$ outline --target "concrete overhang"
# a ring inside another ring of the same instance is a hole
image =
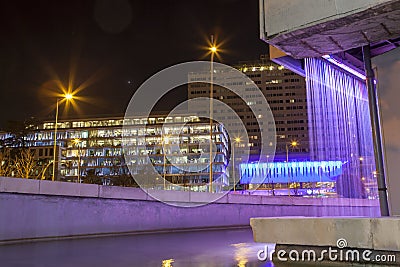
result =
[[[400,0],[354,0],[350,1],[340,0],[328,0],[324,1],[318,0],[260,0],[260,34],[261,39],[281,50],[295,59],[302,59],[308,57],[319,57],[330,54],[346,53],[360,60],[360,47],[370,44],[372,56],[376,56],[400,46]]]

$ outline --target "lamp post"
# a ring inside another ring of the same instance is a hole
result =
[[[232,171],[233,179],[233,191],[236,192],[236,181],[235,164],[235,149],[236,143],[240,143],[241,141],[242,140],[238,137],[239,138],[235,138],[233,143],[232,146],[232,152],[233,168],[233,173]]]
[[[321,189],[322,185],[322,174],[323,170],[322,166],[319,166],[318,169],[319,173],[319,177],[320,183],[318,193],[320,197],[322,195],[321,191],[322,187]]]
[[[213,74],[214,70],[213,68],[214,54],[217,52],[217,48],[214,42],[214,38],[212,34],[211,36],[211,44],[210,51],[211,55],[210,66],[210,134],[209,155],[209,192],[213,192],[213,158],[212,151],[213,145],[212,141],[213,139],[213,96]]]
[[[73,95],[69,93],[66,93],[63,99],[57,99],[56,104],[56,113],[55,122],[54,135],[53,154],[53,164],[52,177],[52,181],[55,181],[55,177],[56,161],[57,140],[57,134],[58,120],[59,108],[59,104],[60,100],[63,101],[69,101],[73,99]]]
[[[163,150],[163,175],[164,191],[166,188],[166,155],[167,151],[166,148],[166,144],[168,144],[169,140],[169,136],[167,136],[162,138]]]
[[[298,142],[296,141],[291,141],[290,143],[286,143],[286,162],[289,162],[289,147],[293,147],[294,148],[298,146]]]
[[[289,165],[289,147],[293,147],[294,148],[298,146],[298,142],[296,141],[291,141],[290,143],[286,143],[286,162],[288,167]],[[290,177],[289,168],[288,171],[288,196],[290,196],[291,195],[290,190]]]
[[[77,138],[73,140],[74,144],[78,147],[78,166],[77,179],[77,183],[78,183],[82,182],[80,180],[80,173],[81,157],[81,151],[80,146],[81,140],[78,138]]]

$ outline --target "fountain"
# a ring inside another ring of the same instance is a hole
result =
[[[368,95],[366,86],[364,81],[333,66],[325,60],[320,58],[306,58],[305,66],[307,89],[308,109],[311,155],[312,160],[337,160],[343,163],[343,173],[337,181],[337,192],[340,196],[354,198],[378,197],[376,190],[377,185],[374,179],[375,164],[373,156],[373,145],[370,127],[370,117],[368,109]],[[366,187],[363,181],[372,181]]]
[[[271,58],[276,62],[306,77],[311,149],[310,158],[314,161],[339,161],[343,163],[343,172],[336,184],[338,196],[354,199],[363,198],[379,198],[381,217],[374,218],[372,209],[370,217],[352,217],[298,218],[294,217],[276,218],[251,218],[255,241],[262,242],[277,243],[276,252],[279,248],[286,253],[293,251],[321,251],[334,249],[345,254],[370,252],[374,254],[391,253],[397,257],[397,261],[391,264],[399,264],[400,252],[400,217],[389,217],[388,201],[378,106],[374,75],[371,64],[371,57],[379,55],[400,46],[400,0],[345,1],[341,0],[327,1],[309,0],[305,9],[305,1],[293,0],[260,0],[260,25],[261,39],[272,45],[270,49]],[[371,259],[346,259],[338,261],[350,263],[371,263]],[[321,256],[320,261],[334,262],[339,260]],[[289,257],[293,263],[299,259]],[[275,253],[279,261],[279,253]]]

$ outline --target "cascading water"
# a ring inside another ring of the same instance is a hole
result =
[[[343,174],[337,178],[336,191],[339,196],[349,198],[362,198],[377,199],[377,189],[375,173],[375,166],[370,118],[368,106],[368,96],[365,81],[354,76],[340,69],[323,59],[315,58],[307,58],[305,62],[310,140],[311,160],[339,161],[343,162]]]

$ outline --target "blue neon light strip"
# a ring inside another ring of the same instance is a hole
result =
[[[244,184],[279,183],[287,183],[288,181],[295,182],[332,182],[343,173],[342,168],[343,163],[340,161],[309,161],[305,162],[290,162],[254,163],[246,163],[240,165],[240,172],[241,176],[240,183]]]

